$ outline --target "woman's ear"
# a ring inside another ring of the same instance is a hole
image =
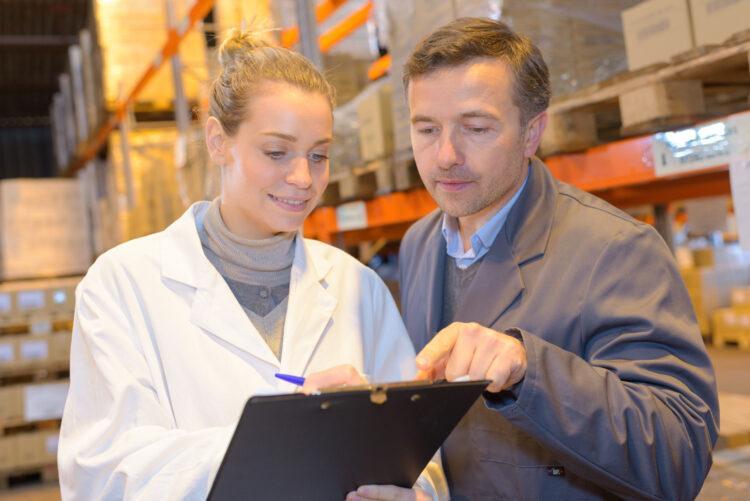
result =
[[[230,146],[228,143],[228,138],[219,121],[214,117],[209,117],[205,125],[205,140],[209,155],[213,163],[219,166],[224,166],[231,163],[231,157]]]

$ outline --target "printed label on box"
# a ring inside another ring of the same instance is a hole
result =
[[[0,293],[0,313],[6,314],[10,312],[12,307],[12,297],[10,293]]]
[[[24,387],[24,416],[26,421],[36,421],[61,418],[63,413],[65,402],[67,396],[69,384],[67,382],[60,383],[37,385],[32,385]]]
[[[44,308],[45,302],[44,291],[38,290],[34,290],[32,291],[19,291],[17,294],[18,309],[22,311],[26,311]]]
[[[47,453],[51,455],[57,455],[59,440],[59,434],[47,436],[45,441],[46,449]]]
[[[47,359],[49,350],[47,340],[35,340],[33,341],[26,341],[21,343],[20,354],[22,360],[40,360]]]
[[[51,320],[47,319],[40,320],[35,320],[31,323],[30,328],[30,333],[37,335],[44,334],[48,334],[52,332],[53,325]]]
[[[368,223],[367,218],[366,204],[362,201],[358,201],[339,205],[336,209],[336,215],[337,227],[339,231],[352,230],[357,229],[366,228]]]
[[[2,343],[0,346],[0,363],[6,363],[13,362],[15,359],[14,346],[9,343]]]

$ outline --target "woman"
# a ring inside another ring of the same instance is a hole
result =
[[[328,149],[331,142],[333,91],[322,75],[301,55],[257,41],[251,34],[235,32],[220,48],[222,72],[213,85],[205,137],[211,159],[223,168],[220,199],[193,204],[182,217],[163,232],[122,244],[99,257],[79,286],[71,358],[71,384],[62,424],[59,451],[60,478],[64,499],[205,499],[247,398],[253,394],[293,392],[296,388],[274,377],[277,372],[308,375],[308,389],[337,383],[357,383],[362,372],[379,381],[408,379],[414,375],[414,353],[394,303],[377,275],[340,250],[299,236],[299,228],[318,201],[328,182]],[[393,496],[405,499],[424,496],[424,492],[396,490]],[[433,465],[435,482],[442,488],[442,472]]]

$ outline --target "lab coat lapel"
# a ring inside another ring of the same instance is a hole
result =
[[[225,342],[261,360],[278,367],[279,361],[246,314],[223,278],[206,257],[203,251],[196,227],[201,225],[204,216],[210,202],[199,202],[190,207],[186,213],[163,232],[161,250],[161,265],[163,277],[180,282],[194,288],[192,295],[190,319],[192,323]]]
[[[194,298],[191,311],[191,321],[214,336],[257,358],[277,367],[281,364],[266,342],[252,323],[223,278],[214,268],[207,284],[197,289]]]
[[[329,323],[337,304],[337,299],[328,289],[325,277],[332,266],[330,262],[305,243],[304,238],[298,235],[295,241],[295,254],[292,270],[287,315],[285,321],[281,361],[282,371],[300,374],[304,374],[311,359]],[[360,301],[360,298],[350,298],[354,301]]]

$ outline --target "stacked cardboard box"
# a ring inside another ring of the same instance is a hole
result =
[[[724,42],[735,33],[750,29],[750,0],[690,0],[690,5],[696,46],[700,46],[712,44],[719,44]]]
[[[59,438],[58,430],[44,431],[14,434],[0,438],[0,471],[15,471],[27,469],[34,469],[55,464]]]
[[[729,308],[723,308],[716,311],[712,317],[713,323],[713,336],[714,344],[721,346],[728,341],[736,342],[740,348],[746,349],[750,349],[750,286],[736,287],[731,290],[731,304]]]
[[[70,332],[56,332],[49,334],[36,334],[32,333],[26,334],[0,336],[0,374],[15,374],[35,369],[50,369],[62,370],[68,366],[71,338]]]
[[[104,75],[104,94],[107,104],[111,107],[124,92],[129,92],[150,65],[154,63],[167,39],[167,16],[164,3],[150,0],[130,0],[126,2],[114,2],[106,0],[96,0],[95,5],[97,28],[103,57]],[[179,49],[182,65],[186,69],[183,83],[187,99],[198,100],[204,91],[207,78],[205,39],[202,33],[195,29],[189,33],[180,45]],[[170,65],[166,62],[138,96],[138,102],[148,102],[158,108],[169,108],[174,98],[174,90]],[[174,0],[177,21],[182,21],[194,2],[188,0]]]
[[[175,151],[175,146],[180,140],[175,127],[161,127],[135,130],[128,133],[129,154],[127,163],[123,156],[120,133],[115,133],[110,136],[111,167],[114,177],[114,185],[109,195],[114,198],[114,204],[117,208],[118,229],[119,233],[117,241],[121,242],[162,230],[181,215],[192,198],[184,190],[191,191],[187,177],[192,169],[204,169],[205,165],[196,163],[180,167]],[[185,140],[195,142],[199,139],[193,138]]]
[[[24,278],[47,277],[80,274],[87,270],[92,260],[89,220],[81,183],[75,179],[13,179],[0,182],[0,268],[3,281]]]

